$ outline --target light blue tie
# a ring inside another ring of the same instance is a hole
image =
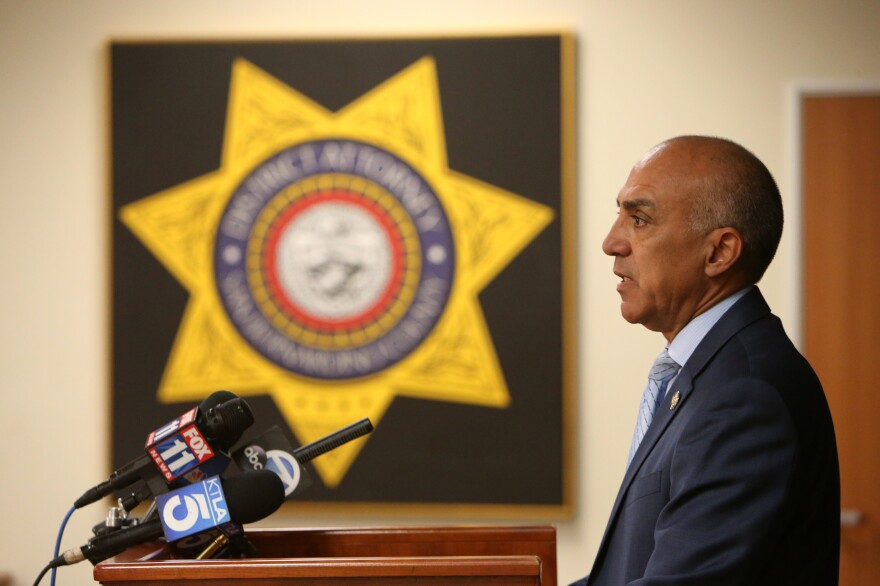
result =
[[[668,354],[668,349],[664,349],[654,362],[648,378],[648,383],[644,391],[629,454],[627,465],[631,462],[653,419],[655,410],[662,399],[666,385],[669,381],[678,371],[680,367]]]

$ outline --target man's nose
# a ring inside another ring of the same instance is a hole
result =
[[[605,254],[611,256],[625,256],[629,250],[627,241],[621,232],[619,221],[615,221],[603,242],[602,249]]]

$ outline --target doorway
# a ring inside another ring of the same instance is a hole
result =
[[[875,373],[877,343],[880,338],[880,90],[870,93],[800,96],[802,150],[801,159],[803,254],[803,321],[804,351],[823,383],[835,423],[841,467],[841,586],[880,584],[880,448],[880,390]]]

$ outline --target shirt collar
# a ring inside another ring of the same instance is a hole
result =
[[[692,319],[676,336],[668,346],[669,356],[678,363],[683,366],[709,331],[734,304],[753,288],[753,284],[740,290],[719,302],[703,313]]]

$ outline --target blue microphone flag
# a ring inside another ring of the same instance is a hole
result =
[[[158,496],[156,498],[159,516],[166,539],[170,542],[222,525],[231,521],[229,510],[219,476],[214,476],[207,479]]]

